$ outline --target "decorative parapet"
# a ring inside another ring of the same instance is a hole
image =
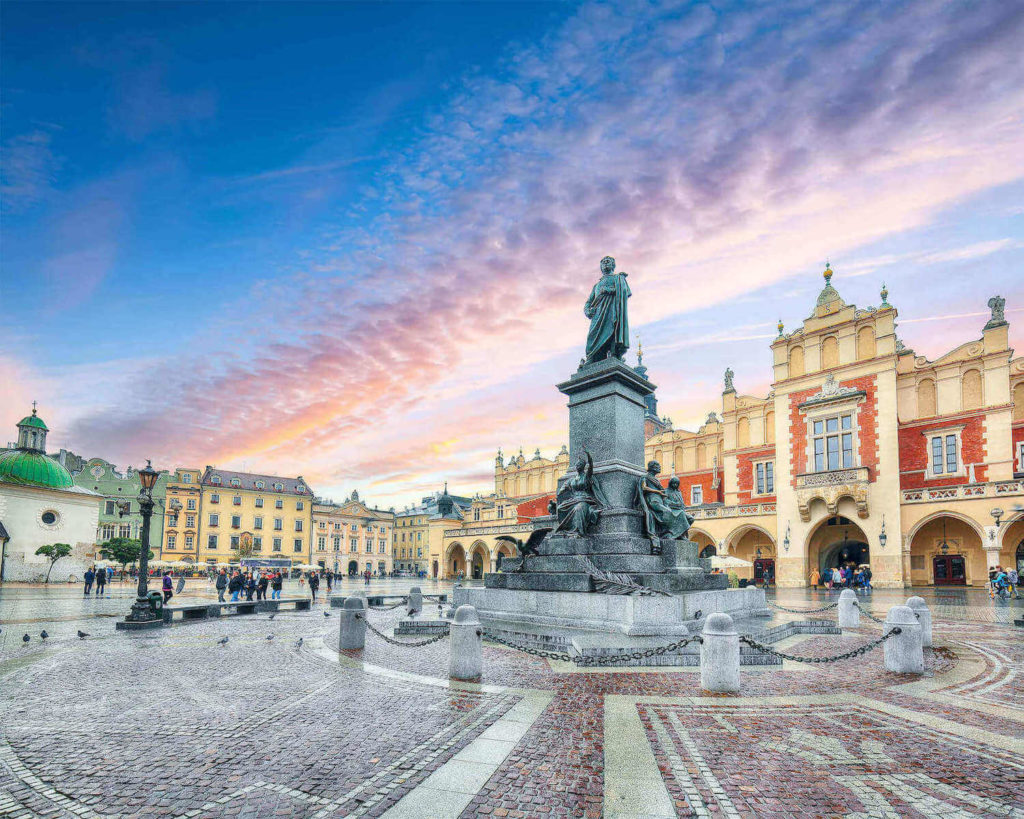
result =
[[[457,537],[466,538],[476,536],[498,534],[506,534],[528,532],[532,532],[534,527],[530,522],[525,524],[511,524],[474,528],[469,527],[444,531],[444,537]]]
[[[820,499],[825,503],[830,515],[838,515],[838,501],[844,497],[850,497],[856,503],[858,515],[862,519],[868,517],[868,499],[867,492],[870,474],[866,466],[839,470],[800,474],[796,476],[797,501],[799,514],[804,522],[810,521],[810,505],[813,500]]]
[[[759,503],[757,504],[743,504],[735,506],[722,506],[689,508],[688,512],[695,520],[739,517],[776,514],[776,503]]]
[[[903,503],[923,503],[946,500],[965,500],[989,497],[1002,497],[1016,495],[1024,495],[1024,481],[1014,480],[987,483],[903,490],[901,494]]]

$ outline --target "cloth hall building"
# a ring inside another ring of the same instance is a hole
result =
[[[805,586],[815,571],[847,563],[870,564],[875,586],[945,585],[984,586],[994,565],[1024,567],[1024,357],[1012,357],[1002,297],[989,299],[990,317],[981,332],[933,361],[916,355],[897,338],[896,311],[883,287],[881,306],[862,309],[846,303],[832,285],[833,271],[826,266],[824,286],[808,318],[787,334],[781,322],[771,347],[773,384],[768,396],[746,395],[734,388],[732,371],[727,371],[721,405],[696,431],[676,430],[649,405],[645,458],[661,462],[663,481],[676,474],[695,520],[690,536],[704,546],[703,554],[731,554],[752,562],[748,577],[770,570],[779,586]],[[494,474],[498,497],[514,497],[521,515],[541,515],[569,463],[564,452],[552,460],[519,456],[505,463],[499,452]]]

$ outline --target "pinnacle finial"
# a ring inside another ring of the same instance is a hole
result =
[[[32,405],[32,414],[34,417],[37,413],[37,401],[33,400]]]
[[[887,300],[888,295],[888,291],[886,286],[883,281],[882,288],[880,294],[882,299],[881,306],[885,307],[889,306]]]
[[[830,281],[833,275],[833,271],[831,268],[830,263],[827,259],[825,269],[823,272],[823,276],[826,280],[826,284],[830,284]]]
[[[777,328],[779,336],[783,336],[784,324],[780,316],[777,324]]]

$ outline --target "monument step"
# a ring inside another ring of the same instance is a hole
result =
[[[641,536],[619,534],[603,535],[598,534],[584,539],[557,535],[549,537],[542,543],[539,551],[540,555],[605,554],[621,554],[652,555],[652,547],[649,539]]]
[[[661,556],[637,554],[594,554],[589,556],[589,560],[600,570],[621,573],[659,573],[664,570]],[[574,555],[540,555],[526,557],[526,568],[528,572],[585,572],[587,558]]]
[[[546,591],[564,591],[587,592],[593,591],[589,575],[582,573],[553,573],[531,572],[517,572],[515,573],[489,573],[485,575],[485,587],[498,589]]]

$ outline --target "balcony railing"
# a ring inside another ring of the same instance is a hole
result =
[[[798,474],[796,478],[796,489],[806,489],[869,482],[869,467],[860,466],[846,469]]]
[[[696,519],[712,519],[776,514],[776,503],[762,503],[742,504],[734,506],[688,507],[688,512]]]
[[[953,500],[983,498],[992,498],[1024,494],[1024,480],[1013,480],[986,483],[902,490],[902,502],[907,503],[924,503],[945,500]]]

